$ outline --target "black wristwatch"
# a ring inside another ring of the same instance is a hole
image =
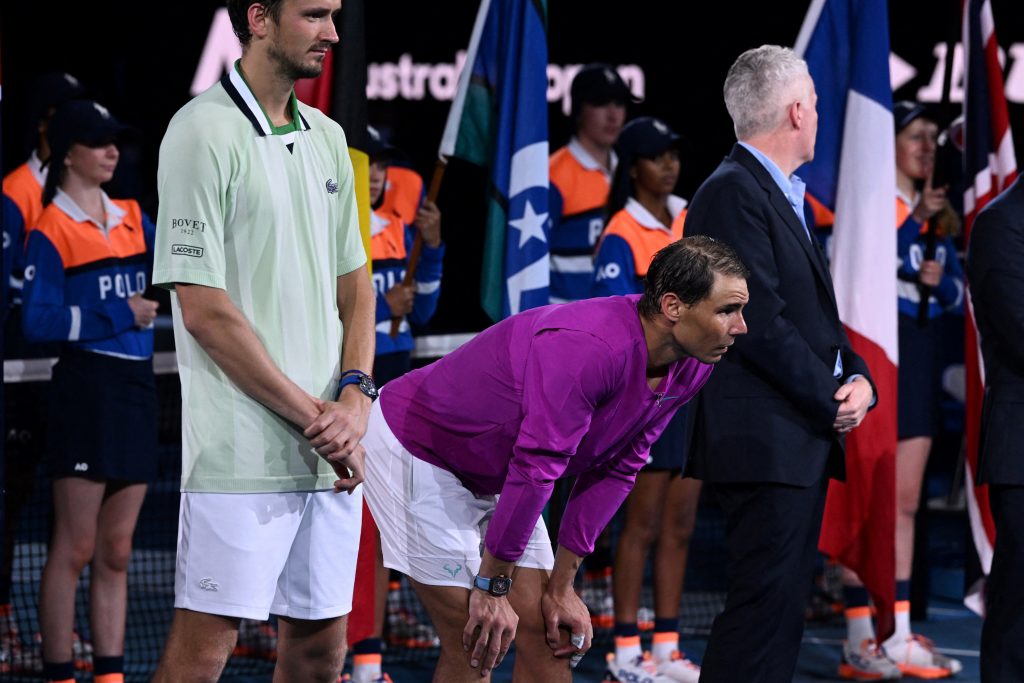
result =
[[[500,574],[490,578],[480,576],[476,576],[473,583],[474,587],[488,593],[493,596],[500,597],[505,596],[509,593],[512,583],[512,578]]]
[[[350,384],[356,385],[359,390],[373,401],[378,398],[379,392],[371,377],[367,374],[360,372],[354,372],[350,371],[343,376],[339,382],[338,392],[339,396],[343,388]]]

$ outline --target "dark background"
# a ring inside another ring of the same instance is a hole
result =
[[[120,119],[142,130],[143,144],[126,150],[110,194],[137,197],[152,216],[157,209],[155,181],[158,144],[172,114],[190,98],[189,89],[218,1],[196,0],[155,4],[136,0],[109,0],[101,3],[5,2],[0,10],[3,100],[3,169],[9,171],[25,160],[34,140],[26,109],[28,89],[36,76],[48,70],[63,69],[79,77],[91,96],[108,106]],[[639,0],[615,5],[579,0],[549,0],[549,60],[555,64],[578,64],[593,61],[640,65],[646,74],[646,101],[631,107],[629,114],[660,116],[689,141],[678,191],[688,198],[728,151],[734,136],[720,95],[726,69],[740,52],[763,43],[794,44],[808,4],[805,0],[681,2],[668,3]],[[476,0],[449,0],[431,3],[366,0],[367,63],[396,62],[404,52],[420,63],[450,62],[466,47],[478,4]],[[448,249],[441,307],[431,327],[433,331],[477,330],[487,323],[477,303],[484,175],[455,163],[446,177],[440,200]],[[893,51],[916,68],[919,74],[896,93],[898,99],[913,99],[938,68],[933,48],[957,32],[959,0],[890,0],[890,32]],[[450,103],[425,100],[369,101],[369,118],[408,154],[409,163],[429,178]],[[1007,67],[1022,73],[1018,99],[1024,99],[1024,4],[1017,0],[992,0],[999,43],[1009,51]],[[572,128],[557,102],[548,107],[551,150],[565,143]],[[1024,104],[1010,100],[1011,123],[1017,129],[1018,157],[1023,159]]]

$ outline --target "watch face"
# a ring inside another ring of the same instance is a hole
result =
[[[494,595],[505,595],[509,592],[511,585],[511,579],[503,576],[495,576],[490,581],[490,592]]]
[[[372,399],[376,399],[378,396],[378,390],[370,377],[365,375],[360,379],[359,387],[362,392]]]

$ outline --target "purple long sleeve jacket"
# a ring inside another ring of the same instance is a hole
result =
[[[646,464],[650,448],[677,409],[697,393],[709,377],[713,367],[688,357],[673,364],[655,391],[646,381],[647,350],[635,295],[594,299],[528,310],[496,324],[448,356],[389,383],[380,398],[385,419],[400,443],[418,458],[451,472],[475,495],[501,494],[484,540],[488,551],[502,561],[518,561],[558,477],[577,476],[559,528],[558,542],[577,555],[589,555],[598,536],[630,491],[638,471]]]

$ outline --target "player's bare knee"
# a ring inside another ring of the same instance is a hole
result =
[[[444,588],[411,581],[418,597],[422,600],[442,642],[442,647],[455,647],[462,652],[462,642],[463,632],[468,619],[468,604],[462,600],[451,599]]]
[[[545,656],[551,653],[551,649],[547,646],[545,626],[541,618],[533,619],[531,613],[520,618],[515,635],[515,647],[517,653],[526,654],[532,657]]]
[[[646,546],[652,545],[660,538],[661,526],[657,521],[650,521],[646,520],[636,524],[630,531],[639,542]]]
[[[338,673],[342,668],[344,664],[344,658],[336,656],[336,653],[324,653],[319,657],[312,659],[308,662],[308,671],[310,676],[310,680],[316,683],[334,683],[337,679]]]
[[[218,681],[237,641],[238,620],[193,612],[186,610],[177,610],[171,628],[157,675],[154,679],[154,683],[174,683]]]
[[[687,524],[687,520],[681,520],[681,523],[672,525],[664,536],[672,541],[675,545],[684,547],[688,545],[694,533],[695,520],[690,520]]]
[[[198,683],[215,683],[219,680],[222,667],[211,668],[212,663],[203,663],[197,662],[195,666],[191,668],[188,675],[184,675],[177,679],[170,679],[184,683],[186,681]]]
[[[468,613],[464,610],[436,610],[428,610],[431,621],[434,625],[443,647],[456,646],[461,650],[463,634],[468,620]]]
[[[72,570],[79,573],[91,562],[95,551],[95,546],[92,537],[74,540],[70,545],[65,556]]]
[[[85,531],[80,533],[65,525],[58,524],[59,528],[55,529],[50,547],[48,562],[56,562],[58,567],[67,564],[72,568],[79,572],[92,560],[96,544],[96,534]]]
[[[106,540],[96,548],[95,558],[101,569],[114,573],[127,573],[131,555],[132,544],[130,536],[122,539]]]
[[[302,672],[301,678],[314,681],[335,681],[343,665],[347,651],[345,644],[336,642],[332,639],[308,637],[288,640],[286,645],[279,642],[279,666],[286,671]]]
[[[220,678],[228,656],[219,657],[215,648],[207,646],[194,649],[179,648],[177,652],[170,652],[166,653],[163,661],[152,683],[216,683]]]
[[[533,668],[538,665],[549,666],[558,661],[563,661],[554,657],[553,651],[547,644],[544,632],[536,633],[529,630],[524,632],[521,628],[517,633],[515,641],[516,662],[523,661]]]

